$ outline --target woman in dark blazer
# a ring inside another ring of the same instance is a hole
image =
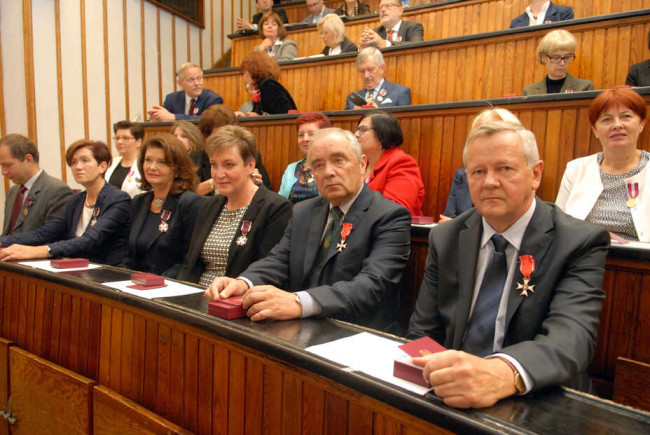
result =
[[[357,46],[345,36],[345,26],[342,20],[337,15],[331,14],[327,14],[317,22],[317,28],[325,46],[321,53],[324,55],[333,55],[358,51]]]
[[[66,153],[66,160],[72,171],[76,182],[82,185],[86,190],[74,195],[68,204],[63,215],[50,220],[35,230],[22,234],[0,238],[0,245],[4,248],[0,252],[0,261],[55,257],[78,257],[87,258],[93,262],[112,265],[119,264],[128,252],[126,243],[130,222],[130,195],[107,183],[103,177],[112,160],[110,152],[106,144],[99,142],[81,140],[71,144]]]
[[[190,242],[190,238],[203,198],[192,191],[199,181],[192,163],[180,140],[169,134],[164,134],[146,139],[139,156],[138,167],[142,176],[142,188],[146,192],[134,197],[131,208],[132,224],[128,242],[129,258],[122,266],[137,270],[175,278],[183,262]]]
[[[211,136],[206,143],[206,150],[210,158],[213,180],[220,193],[206,200],[198,214],[199,225],[195,226],[185,262],[177,277],[177,279],[198,283],[207,287],[214,277],[222,276],[236,277],[247,268],[249,264],[265,256],[280,239],[291,216],[291,203],[275,193],[255,184],[250,177],[255,167],[255,139],[251,132],[244,128],[236,126],[224,126]]]
[[[288,91],[277,81],[280,73],[280,69],[277,63],[272,59],[262,52],[257,51],[249,54],[242,61],[240,68],[247,91],[253,95],[253,110],[246,114],[239,111],[235,112],[236,116],[256,116],[266,114],[285,114],[292,110],[296,110],[296,105]]]

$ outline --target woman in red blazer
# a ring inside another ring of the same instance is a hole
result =
[[[408,209],[412,216],[421,216],[424,193],[424,186],[418,164],[415,159],[398,148],[403,142],[403,135],[398,121],[393,114],[381,111],[373,111],[363,115],[356,128],[355,136],[361,145],[362,153],[368,157],[368,163],[365,175],[366,183],[371,189],[379,192],[387,198],[394,201]]]

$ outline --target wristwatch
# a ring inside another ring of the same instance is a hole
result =
[[[514,375],[514,386],[516,390],[518,395],[524,394],[526,390],[526,386],[522,377],[517,369],[508,359],[501,357],[496,357],[505,362],[509,367],[512,371]]]

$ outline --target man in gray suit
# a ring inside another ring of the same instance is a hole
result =
[[[367,160],[361,153],[360,145],[351,133],[337,128],[330,128],[317,131],[310,146],[308,158],[321,196],[294,205],[293,217],[280,241],[265,258],[252,264],[237,279],[217,277],[206,291],[207,299],[215,300],[245,293],[244,305],[251,320],[276,319],[280,320],[315,316],[334,317],[377,329],[395,331],[397,293],[410,251],[410,215],[406,209],[368,188],[363,181]]]
[[[403,7],[400,0],[381,0],[379,7],[379,17],[382,25],[375,29],[366,28],[363,33],[359,41],[359,48],[363,48],[371,46],[382,48],[406,43],[419,42],[423,41],[424,32],[422,24],[415,22],[402,20],[403,11]]]
[[[315,24],[323,17],[328,14],[333,14],[334,10],[324,6],[323,0],[306,0],[306,4],[311,14],[301,20],[301,23],[306,24]]]
[[[534,135],[519,125],[502,121],[484,125],[471,132],[465,146],[463,158],[474,208],[431,230],[425,274],[409,328],[408,337],[430,336],[450,350],[413,360],[424,367],[424,376],[447,405],[458,407],[489,407],[499,399],[574,380],[584,372],[594,353],[599,314],[604,293],[601,288],[609,237],[603,229],[568,216],[553,204],[542,201],[534,195],[540,184],[543,164],[540,160]]]
[[[39,153],[35,145],[26,137],[16,134],[10,134],[0,139],[0,165],[2,169],[2,174],[11,180],[14,184],[9,190],[6,198],[3,231],[2,236],[28,232],[42,225],[50,219],[62,213],[72,195],[71,189],[63,182],[48,175],[39,167]]]

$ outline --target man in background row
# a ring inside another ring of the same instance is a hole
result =
[[[203,87],[203,71],[198,65],[191,63],[184,63],[177,72],[177,83],[181,90],[167,95],[162,107],[158,106],[154,106],[148,113],[150,121],[157,122],[193,119],[198,119],[201,113],[210,106],[216,104],[223,104],[223,100],[221,96],[210,90]]]
[[[382,25],[374,30],[369,28],[365,29],[359,42],[359,47],[363,48],[371,46],[382,48],[409,42],[423,42],[424,31],[422,24],[415,22],[402,20],[403,10],[403,6],[399,0],[381,0],[379,7],[379,17]]]
[[[323,17],[328,14],[333,14],[334,10],[324,6],[323,0],[306,0],[306,4],[311,14],[304,18],[300,23],[307,24],[315,24]]]
[[[64,182],[48,175],[39,165],[39,153],[34,143],[26,137],[16,134],[10,134],[0,139],[0,164],[3,175],[11,180],[15,184],[9,190],[6,198],[3,231],[3,236],[28,232],[39,227],[52,218],[61,214],[72,196],[72,191]]]
[[[273,0],[256,0],[256,5],[259,11],[257,14],[253,15],[251,23],[241,18],[236,18],[236,25],[237,31],[241,32],[246,30],[250,30],[256,33],[259,29],[258,24],[263,14],[272,11],[276,13],[284,24],[288,24],[288,20],[286,13],[283,9],[273,9]]]

